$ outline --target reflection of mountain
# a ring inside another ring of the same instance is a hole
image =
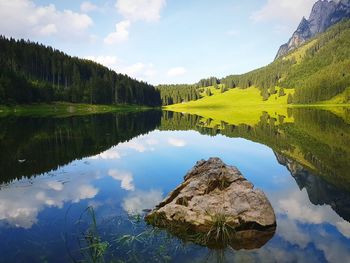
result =
[[[310,201],[315,205],[330,205],[334,211],[344,219],[350,222],[350,193],[339,189],[334,186],[323,179],[322,177],[316,176],[307,170],[301,165],[294,161],[287,158],[280,154],[275,152],[276,157],[280,164],[286,166],[296,181],[298,185],[301,190],[305,188],[308,194]]]
[[[0,118],[0,152],[1,182],[6,182],[24,176],[30,176],[49,171],[77,159],[97,154],[117,144],[128,140],[138,135],[154,130],[160,121],[161,113],[157,111],[145,111],[147,112],[82,116],[63,118],[46,118],[12,117]]]
[[[166,130],[188,130],[193,129],[205,134],[213,135],[220,134],[230,137],[240,137],[266,145],[275,151],[281,153],[289,159],[296,161],[300,164],[307,170],[318,176],[322,177],[325,182],[338,188],[350,192],[350,179],[349,175],[350,165],[350,126],[343,119],[328,111],[312,109],[289,109],[289,115],[293,116],[295,122],[283,124],[283,119],[282,115],[278,121],[265,113],[261,116],[260,121],[257,125],[253,126],[242,124],[235,126],[224,123],[217,120],[205,119],[198,116],[169,112],[164,112],[162,120],[161,129]]]

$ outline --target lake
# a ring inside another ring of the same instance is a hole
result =
[[[52,117],[6,116],[0,118],[0,262],[255,262],[350,262],[350,108],[337,108],[330,111],[308,108],[290,108],[285,116],[272,116],[265,112],[259,112],[259,121],[254,124],[232,124],[199,116],[165,111],[146,111],[134,113],[119,113],[59,118]],[[244,176],[267,195],[276,213],[277,227],[274,236],[260,247],[240,249],[211,249],[176,237],[166,231],[147,225],[143,219],[144,214],[166,197],[168,193],[183,181],[183,177],[197,161],[219,156],[225,163],[238,167]]]

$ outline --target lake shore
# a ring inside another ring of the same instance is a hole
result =
[[[145,106],[137,105],[107,105],[85,104],[81,104],[61,102],[53,102],[53,103],[13,105],[10,106],[0,105],[0,116],[12,115],[19,116],[58,116],[60,117],[80,115],[98,114],[112,112],[128,112],[149,110],[154,108]]]

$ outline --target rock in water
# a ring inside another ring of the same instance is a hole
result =
[[[265,244],[274,234],[276,226],[276,218],[272,207],[269,201],[263,192],[257,189],[247,180],[242,175],[236,167],[226,165],[218,158],[211,158],[207,161],[201,159],[187,174],[184,178],[184,182],[173,191],[153,210],[145,217],[146,221],[151,224],[168,230],[183,239],[188,240],[203,245],[211,247],[224,247],[228,245],[236,249],[244,248],[249,249],[258,248]]]

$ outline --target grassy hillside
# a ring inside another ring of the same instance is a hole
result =
[[[284,116],[283,121],[291,121],[287,113],[287,102],[288,94],[292,94],[294,91],[290,89],[286,91],[284,96],[278,96],[279,88],[275,88],[277,93],[269,97],[269,99],[265,101],[262,100],[259,89],[253,87],[246,89],[232,89],[224,93],[221,93],[216,89],[209,87],[214,95],[210,96],[205,95],[202,99],[195,101],[167,106],[164,109],[179,112],[184,112],[197,115],[215,120],[219,120],[231,124],[236,124],[244,123],[253,125],[259,122],[262,112],[265,112],[279,120],[280,116]]]

